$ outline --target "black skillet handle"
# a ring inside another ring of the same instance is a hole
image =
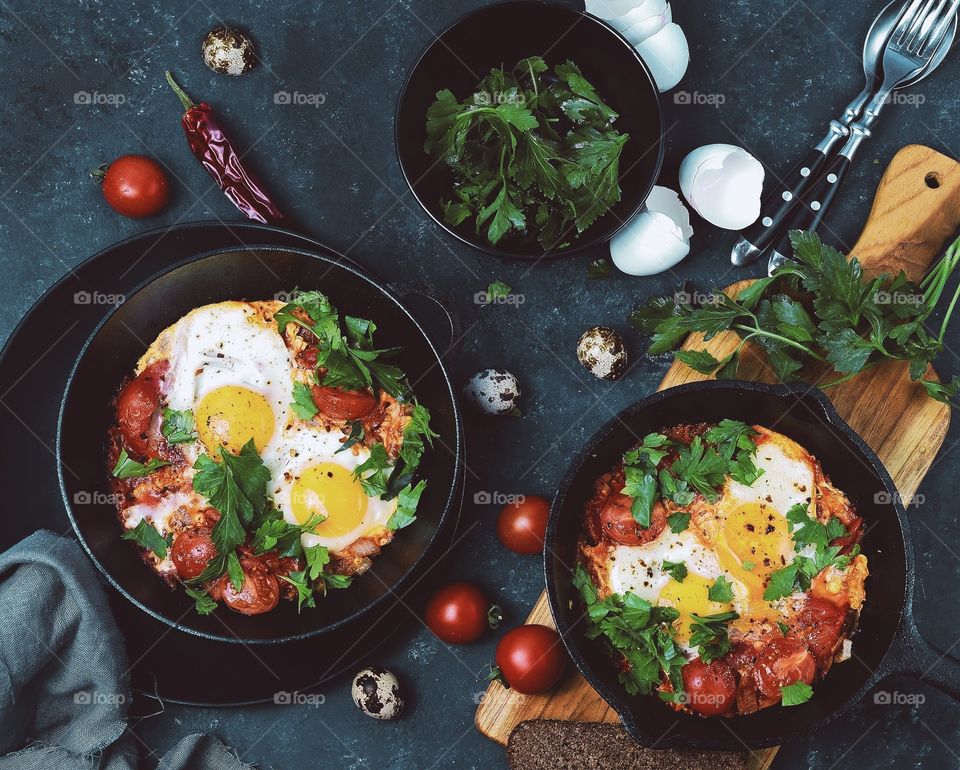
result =
[[[386,285],[388,289],[397,296],[421,326],[436,348],[441,358],[457,354],[462,337],[460,329],[461,325],[457,314],[448,309],[448,303],[416,286],[401,281]]]
[[[912,677],[925,682],[946,693],[955,700],[960,701],[960,660],[933,647],[920,632],[909,612],[891,649],[888,659],[884,661],[884,675],[900,674]]]

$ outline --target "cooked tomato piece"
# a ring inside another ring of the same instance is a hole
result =
[[[666,526],[667,514],[665,506],[660,502],[655,503],[651,516],[650,527],[643,528],[634,518],[631,511],[633,498],[620,493],[611,494],[599,516],[601,530],[605,536],[624,545],[642,545],[657,538]]]
[[[363,417],[371,412],[376,405],[375,397],[367,391],[351,391],[335,387],[319,385],[313,385],[312,394],[314,402],[319,411],[329,418],[337,420],[354,420]]]
[[[117,400],[117,413],[119,428],[125,447],[133,454],[141,458],[156,456],[155,447],[151,447],[150,432],[151,422],[159,407],[159,398],[161,382],[169,367],[169,361],[163,360],[152,364],[124,387]]]
[[[840,553],[847,554],[860,539],[862,535],[863,518],[855,516],[852,522],[847,527],[847,534],[832,541],[830,545],[840,547]]]
[[[826,665],[835,653],[840,640],[841,631],[846,618],[845,610],[824,599],[810,597],[805,606],[798,615],[793,631],[795,635],[804,640],[813,654],[822,666]]]
[[[693,711],[703,716],[716,716],[729,712],[735,702],[736,688],[736,679],[732,666],[724,659],[717,659],[708,664],[703,662],[699,657],[685,664],[681,671],[685,694],[685,704]]]
[[[221,600],[232,609],[243,614],[254,615],[268,612],[275,608],[279,602],[280,592],[277,579],[258,558],[241,558],[240,563],[245,577],[239,592],[234,589],[227,574],[219,578],[210,588],[209,593],[216,600]]]
[[[795,637],[776,637],[766,644],[758,656],[755,671],[758,688],[763,695],[769,698],[780,698],[782,686],[801,681],[808,684],[812,682],[816,671],[816,663],[805,642]]]
[[[208,564],[218,554],[211,538],[211,530],[204,528],[183,530],[176,536],[171,549],[170,556],[176,568],[178,576],[184,580],[191,580],[199,577]]]

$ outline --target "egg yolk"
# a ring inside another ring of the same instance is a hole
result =
[[[234,454],[238,454],[243,446],[252,438],[259,453],[267,445],[274,431],[275,419],[273,411],[263,395],[244,387],[231,385],[218,388],[208,393],[202,398],[195,411],[195,417],[199,438],[211,455],[217,458],[219,446]]]
[[[291,495],[291,510],[298,523],[303,524],[318,514],[327,517],[312,530],[317,536],[336,537],[349,533],[361,524],[366,512],[368,500],[360,484],[349,470],[335,463],[324,462],[305,470],[294,483]]]
[[[716,581],[690,572],[681,583],[671,579],[662,590],[657,604],[674,607],[680,614],[676,624],[677,631],[676,638],[684,644],[689,643],[691,635],[691,614],[706,616],[731,610],[731,604],[712,601],[708,598],[708,591]]]
[[[786,519],[771,506],[758,502],[738,503],[728,512],[718,545],[718,554],[722,567],[747,587],[752,602],[761,602],[767,580],[772,572],[780,569],[791,560],[793,549]]]

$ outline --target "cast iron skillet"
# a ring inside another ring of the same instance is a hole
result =
[[[58,475],[66,509],[80,541],[98,567],[118,591],[145,612],[175,628],[215,641],[264,644],[303,640],[331,632],[362,618],[379,617],[412,579],[436,560],[441,530],[457,521],[455,507],[462,463],[461,419],[453,387],[437,352],[419,323],[389,291],[339,257],[290,248],[260,248],[211,252],[181,262],[142,284],[105,318],[82,349],[69,378],[60,413],[57,436]],[[295,602],[283,602],[271,614],[249,617],[220,608],[212,616],[198,616],[184,591],[169,589],[142,561],[132,544],[120,539],[121,532],[110,494],[106,457],[106,435],[113,416],[111,400],[140,357],[159,332],[196,306],[231,299],[275,299],[297,288],[323,290],[341,311],[376,321],[378,346],[404,348],[400,363],[414,385],[418,399],[431,410],[432,425],[443,441],[426,453],[418,473],[429,482],[419,505],[417,520],[374,560],[374,567],[348,590],[332,591],[316,608],[297,613]]]
[[[644,746],[739,750],[775,745],[817,730],[855,704],[882,679],[897,673],[921,678],[960,700],[960,663],[932,648],[916,629],[912,614],[914,568],[906,516],[893,482],[872,450],[837,414],[822,392],[807,386],[774,386],[751,382],[705,381],[678,386],[654,394],[629,407],[598,431],[574,460],[553,501],[546,536],[546,584],[552,612],[565,644],[582,675],[620,715],[626,730]],[[824,680],[814,685],[814,696],[806,704],[787,708],[775,706],[745,717],[706,719],[692,714],[677,714],[653,696],[630,697],[618,682],[616,669],[599,644],[584,637],[582,604],[570,581],[584,502],[590,497],[595,479],[613,467],[620,455],[646,433],[680,423],[718,421],[724,417],[767,426],[793,438],[819,459],[826,474],[847,494],[865,520],[866,532],[861,545],[870,565],[866,601],[853,642],[854,658],[834,666]]]

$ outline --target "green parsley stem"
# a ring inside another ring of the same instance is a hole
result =
[[[778,334],[761,329],[748,326],[744,324],[735,324],[733,328],[744,331],[749,332],[753,335],[764,336],[781,342],[789,346],[799,349],[820,362],[826,362],[826,359],[808,347],[800,343]]]

